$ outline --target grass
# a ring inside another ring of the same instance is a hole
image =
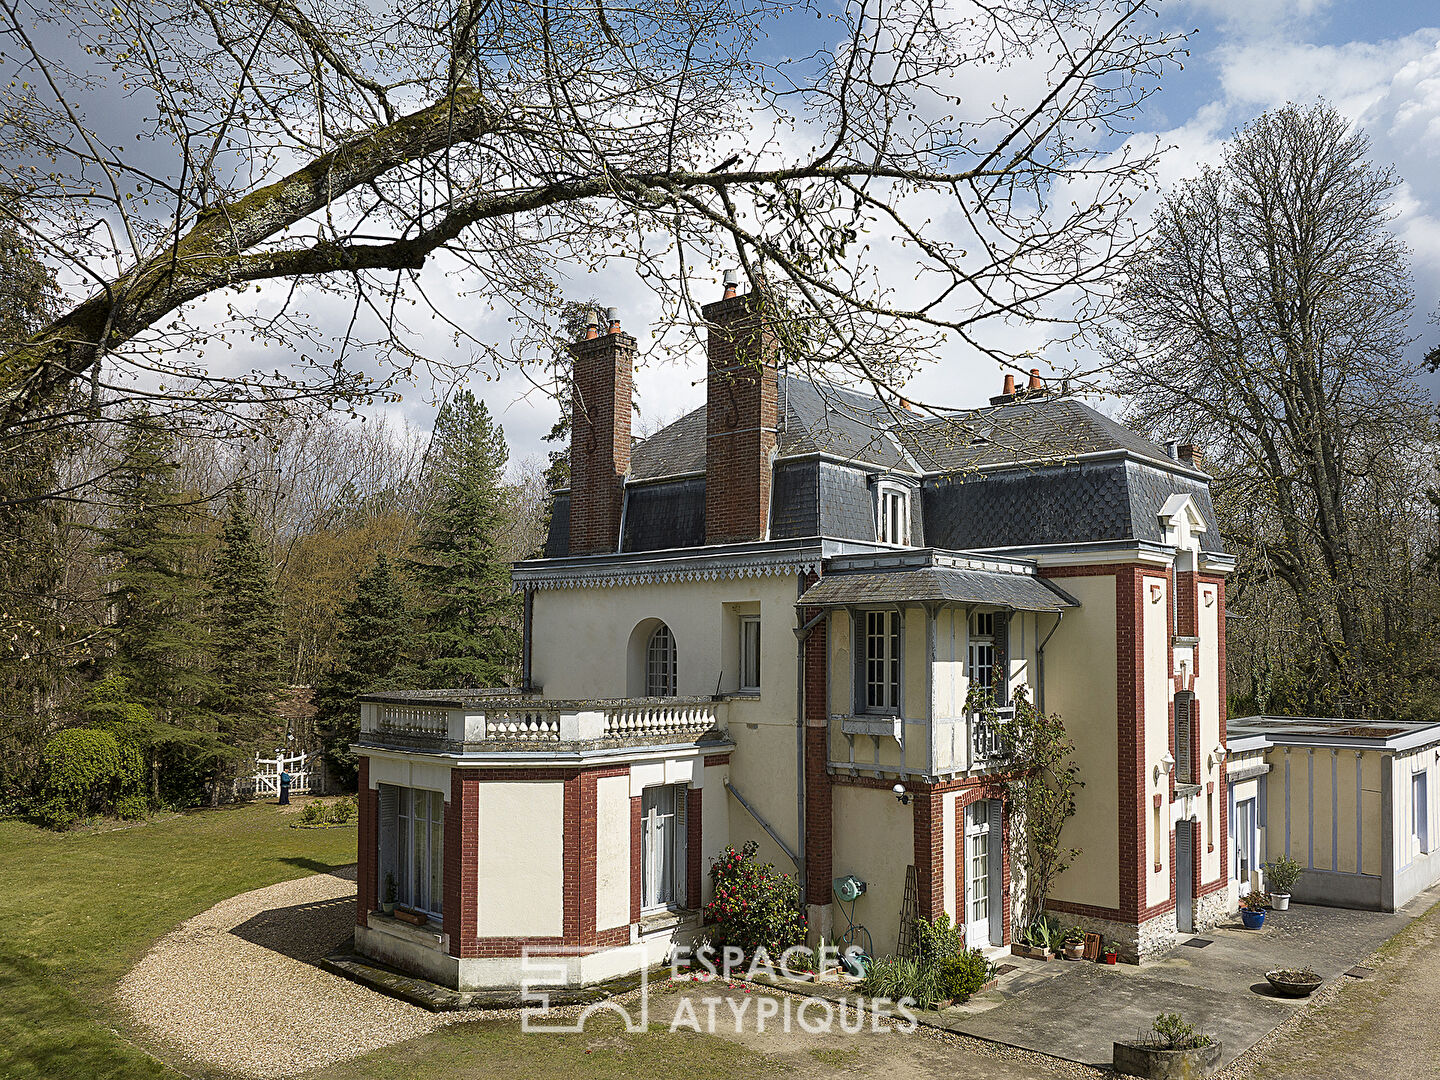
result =
[[[613,1013],[597,1012],[588,1020],[583,1034],[526,1034],[512,1018],[460,1024],[304,1075],[307,1080],[488,1080],[496,1076],[523,1077],[527,1080],[633,1080],[641,1076],[714,1080],[744,1080],[785,1071],[772,1059],[729,1040],[682,1029],[671,1033],[665,1025],[651,1024],[648,1032],[628,1033]]]
[[[55,834],[17,820],[0,820],[0,867],[5,867],[5,888],[0,893],[0,1077],[102,1077],[124,1080],[176,1075],[116,1030],[127,1026],[112,997],[118,982],[159,937],[182,921],[231,896],[281,881],[337,868],[355,861],[355,831],[291,829],[272,803],[177,815],[126,828]]]

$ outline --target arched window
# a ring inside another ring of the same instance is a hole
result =
[[[661,623],[650,636],[646,651],[646,664],[645,697],[672,697],[677,695],[677,669],[676,650],[674,638],[667,625]]]

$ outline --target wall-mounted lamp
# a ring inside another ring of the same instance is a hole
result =
[[[1167,751],[1155,766],[1153,771],[1155,781],[1158,782],[1162,774],[1169,776],[1175,766],[1175,761],[1171,754]]]
[[[1217,766],[1223,764],[1227,756],[1228,752],[1227,748],[1222,744],[1217,744],[1212,750],[1210,755],[1212,764]]]
[[[896,795],[897,801],[904,805],[908,805],[910,801],[910,796],[902,783],[896,783],[892,788],[892,792]]]
[[[1163,587],[1159,584],[1150,584],[1150,598],[1152,603],[1157,603],[1162,599],[1163,593]]]
[[[1204,602],[1204,606],[1208,608],[1214,605],[1215,599],[1215,592],[1212,590],[1205,590],[1203,594]]]

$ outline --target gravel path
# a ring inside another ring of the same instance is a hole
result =
[[[226,900],[168,933],[127,976],[118,990],[120,1001],[155,1038],[192,1059],[239,1074],[268,1080],[315,1068],[433,1031],[457,1017],[433,1014],[321,971],[313,962],[346,939],[354,928],[354,870],[285,882]]]

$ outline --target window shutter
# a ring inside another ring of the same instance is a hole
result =
[[[676,804],[675,817],[676,835],[672,849],[674,853],[673,879],[676,883],[673,890],[680,907],[698,906],[699,897],[693,898],[688,897],[689,880],[687,851],[688,837],[687,820],[688,784],[674,787]]]
[[[1188,784],[1192,782],[1191,741],[1191,693],[1183,692],[1175,696],[1175,766],[1177,781]]]
[[[1003,914],[1009,899],[1002,874],[1004,844],[1002,804],[1001,800],[988,800],[989,833],[989,849],[988,868],[990,904],[989,909],[989,936],[991,944],[1001,944],[1003,939]]]
[[[399,860],[397,848],[399,796],[399,789],[389,784],[379,784],[378,789],[378,844],[377,861],[378,873],[376,883],[379,901],[385,900],[385,880],[387,872],[395,876],[397,889],[401,888],[401,876],[397,871]]]
[[[857,715],[866,711],[866,685],[865,664],[866,642],[865,612],[855,611],[851,613],[851,647],[853,664],[852,695],[852,712]]]
[[[996,703],[1000,706],[1010,705],[1009,670],[1010,644],[1010,613],[997,611],[994,615],[994,635],[995,651],[993,685],[993,690]]]

